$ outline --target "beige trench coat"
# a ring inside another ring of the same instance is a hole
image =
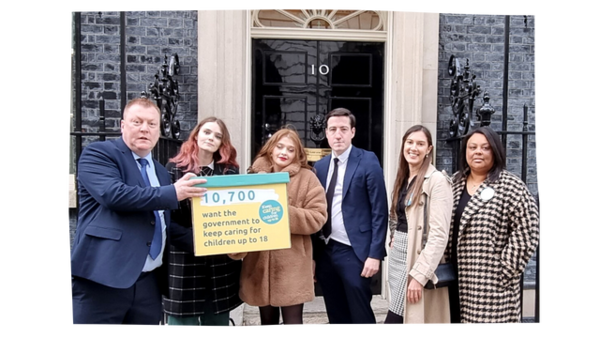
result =
[[[411,277],[417,280],[423,286],[431,279],[435,284],[438,280],[434,273],[438,265],[443,259],[443,254],[447,244],[452,212],[452,206],[453,198],[450,178],[446,174],[436,170],[434,166],[430,165],[425,176],[421,198],[415,206],[406,208],[406,215],[408,223],[408,239],[407,262],[409,277],[408,284],[410,284]],[[450,310],[447,286],[439,289],[430,290],[423,288],[422,299],[414,304],[408,303],[404,298],[405,306],[404,323],[450,323]],[[428,198],[429,219],[427,243],[423,249],[424,198]]]
[[[312,264],[312,244],[310,235],[320,230],[327,218],[327,204],[324,190],[317,177],[311,170],[302,168],[296,164],[292,164],[282,170],[289,172],[290,181],[287,185],[288,201],[288,210],[291,239],[291,248],[287,249],[253,252],[245,254],[231,254],[230,258],[237,259],[243,258],[240,282],[240,298],[249,305],[258,306],[289,306],[308,302],[314,299],[314,286]],[[266,159],[258,159],[252,166],[253,172],[272,172],[270,165]]]

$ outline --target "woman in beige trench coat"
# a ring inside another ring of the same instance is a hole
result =
[[[434,272],[440,262],[443,262],[443,252],[447,245],[452,209],[452,195],[450,179],[446,174],[438,171],[431,163],[433,148],[431,134],[425,126],[417,125],[408,129],[403,138],[398,171],[394,186],[390,215],[390,228],[392,236],[391,249],[388,266],[389,266],[390,304],[385,323],[450,323],[450,312],[447,288],[427,289],[423,287],[429,280],[437,284],[437,277]],[[424,213],[427,213],[428,225],[424,227]],[[424,236],[427,242],[424,246]]]
[[[323,187],[307,162],[306,154],[296,131],[284,128],[275,133],[267,142],[258,154],[249,172],[256,173],[288,172],[291,178],[287,185],[289,222],[291,238],[291,248],[229,255],[234,259],[243,258],[240,285],[240,298],[249,305],[258,306],[262,325],[279,325],[280,313],[284,324],[302,324],[303,303],[314,300],[314,292],[312,246],[310,235],[320,230],[326,220],[327,214],[326,196]]]

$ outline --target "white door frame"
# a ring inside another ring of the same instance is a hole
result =
[[[383,169],[388,193],[392,191],[402,136],[405,130],[415,124],[423,124],[431,130],[436,145],[439,13],[386,12],[383,16],[385,21],[384,31],[324,30],[278,28],[253,28],[250,10],[198,11],[198,120],[211,115],[217,116],[224,120],[229,129],[233,143],[237,150],[242,173],[250,166],[251,110],[252,39],[298,39],[352,41],[374,41],[385,42],[384,75],[384,120]],[[384,260],[382,275],[382,297],[387,298],[387,261]]]

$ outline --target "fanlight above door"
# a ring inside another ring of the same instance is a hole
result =
[[[304,9],[300,10],[252,10],[252,26],[260,28],[270,27],[308,29],[331,29],[382,31],[384,30],[384,12],[367,10],[339,10],[317,9]]]

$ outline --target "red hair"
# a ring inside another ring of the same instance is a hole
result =
[[[225,165],[225,168],[234,167],[239,168],[239,165],[236,160],[237,152],[234,146],[232,145],[230,135],[225,124],[221,119],[212,116],[204,119],[197,124],[191,132],[187,140],[182,145],[178,154],[170,160],[184,171],[197,173],[197,168],[200,166],[198,152],[199,154],[199,147],[197,143],[197,137],[202,126],[209,122],[213,122],[220,126],[222,135],[221,144],[218,150],[213,154],[213,158],[216,163]]]

